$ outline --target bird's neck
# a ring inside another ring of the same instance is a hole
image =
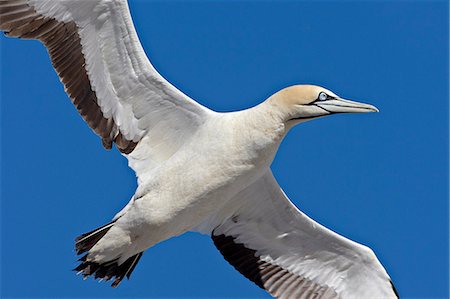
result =
[[[257,106],[240,112],[236,116],[234,126],[235,136],[238,136],[239,144],[244,144],[249,156],[253,156],[257,159],[261,159],[268,166],[269,166],[281,142],[286,134],[287,130],[284,122],[282,116],[277,113],[270,105],[265,102]]]
[[[249,109],[243,111],[242,116],[246,125],[249,130],[257,131],[275,139],[282,139],[286,132],[285,124],[284,120],[284,116],[279,110],[275,109],[269,101],[266,101],[258,105]]]

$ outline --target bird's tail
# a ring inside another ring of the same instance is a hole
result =
[[[133,255],[124,262],[119,265],[119,258],[103,263],[98,263],[88,259],[89,252],[79,259],[80,264],[73,270],[77,272],[77,274],[82,274],[86,278],[92,275],[97,279],[108,281],[114,278],[113,282],[110,286],[117,287],[125,276],[129,279],[133,270],[137,264],[143,253],[143,252]],[[110,228],[115,224],[115,220],[107,224],[77,237],[75,240],[75,247],[78,255],[89,251],[99,240],[103,238]]]

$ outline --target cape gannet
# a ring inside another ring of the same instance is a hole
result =
[[[311,85],[297,85],[283,89],[255,107],[238,112],[218,113],[198,104],[166,81],[153,67],[146,56],[139,41],[125,0],[0,0],[0,29],[10,36],[40,40],[47,48],[53,64],[70,98],[86,122],[101,138],[104,147],[110,149],[113,144],[126,156],[138,179],[138,188],[128,205],[114,217],[112,222],[76,238],[76,253],[85,254],[75,270],[87,276],[113,281],[112,286],[117,286],[125,276],[129,277],[145,250],[162,241],[188,231],[210,234],[215,245],[227,261],[243,275],[276,298],[398,298],[397,293],[386,271],[369,248],[344,238],[310,219],[293,205],[278,185],[270,170],[270,165],[281,141],[292,126],[317,118],[338,113],[361,113],[378,111],[374,106],[345,100],[325,88]]]

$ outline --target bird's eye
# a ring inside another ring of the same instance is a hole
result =
[[[319,95],[318,99],[321,101],[325,101],[327,98],[327,94],[323,92],[322,91]]]

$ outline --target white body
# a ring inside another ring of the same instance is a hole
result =
[[[121,259],[125,260],[131,256],[148,248],[163,240],[190,230],[204,222],[209,216],[218,212],[240,191],[254,182],[267,172],[286,131],[285,125],[271,110],[271,106],[267,102],[249,110],[232,113],[212,114],[201,129],[192,136],[192,140],[163,164],[152,171],[147,181],[141,184],[129,205],[117,215],[122,216],[107,234],[118,234],[112,241],[102,240],[90,251],[97,260],[110,260],[121,254]],[[112,255],[95,257],[96,251],[104,253],[103,247],[117,247],[117,253],[107,252]],[[122,246],[132,249],[124,255]]]

